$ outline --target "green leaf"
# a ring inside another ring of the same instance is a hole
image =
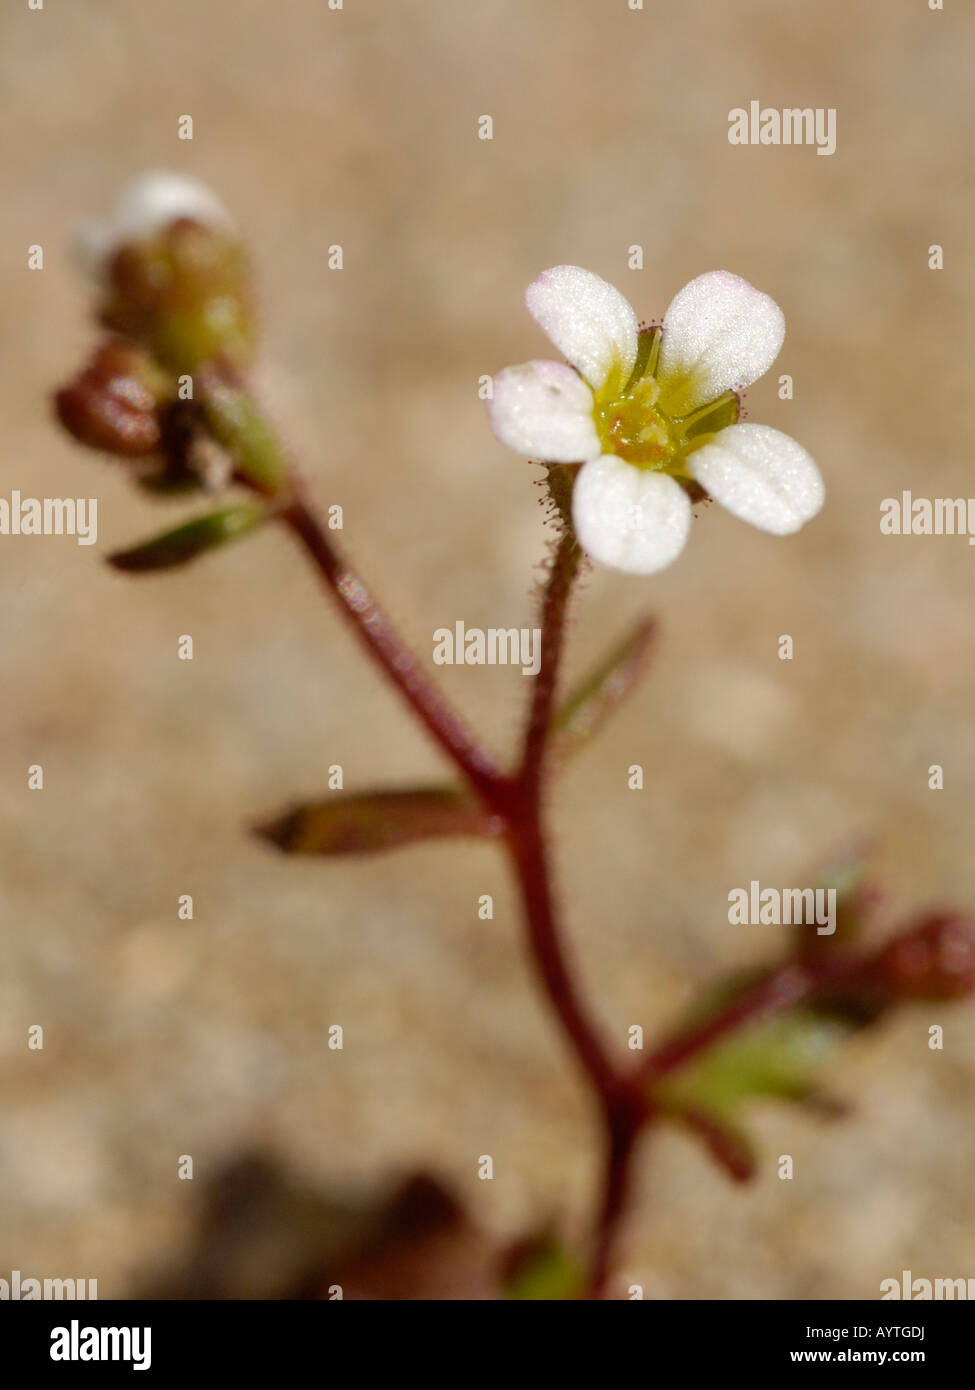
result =
[[[239,474],[261,489],[272,493],[280,490],[286,474],[286,462],[281,442],[255,402],[239,383],[214,368],[201,373],[198,379],[200,407],[212,436],[230,456]]]
[[[795,1008],[784,1014],[745,1025],[681,1067],[654,1088],[655,1098],[667,1108],[699,1110],[725,1117],[733,1115],[744,1100],[762,1096],[802,1100],[816,1093],[816,1074],[836,1043],[850,1030],[808,1008]]]
[[[541,1236],[524,1243],[511,1257],[504,1281],[504,1297],[510,1300],[525,1301],[553,1301],[572,1300],[580,1295],[583,1285],[582,1271],[576,1262],[559,1243],[549,1236]]]
[[[502,833],[504,823],[463,792],[450,788],[422,788],[406,790],[339,795],[311,803],[299,804],[270,823],[256,827],[257,833],[288,854],[315,855],[365,854],[402,846],[410,843],[449,836],[493,837]]]
[[[267,518],[267,509],[251,504],[242,504],[225,508],[197,518],[181,526],[152,538],[131,549],[114,553],[108,557],[109,563],[119,570],[130,572],[147,572],[181,566],[203,554],[247,534]]]
[[[746,1182],[754,1176],[758,1163],[751,1143],[738,1118],[745,1102],[762,1097],[808,1103],[824,1114],[835,1114],[836,1106],[818,1090],[817,1074],[835,1044],[851,1030],[809,1008],[796,1007],[781,1015],[758,1020],[745,1025],[696,1056],[653,1087],[653,1099],[664,1115],[690,1129],[705,1143],[718,1163],[737,1181]]]
[[[656,631],[656,622],[648,618],[642,620],[612,652],[567,699],[555,713],[552,723],[553,743],[558,754],[563,756],[574,751],[589,739],[632,690],[646,668]]]

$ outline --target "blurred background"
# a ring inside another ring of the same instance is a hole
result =
[[[646,581],[594,571],[576,608],[569,667],[578,675],[649,608],[662,624],[649,680],[563,779],[553,806],[561,894],[578,962],[609,1031],[658,1033],[721,970],[765,959],[783,944],[775,927],[728,927],[729,888],[807,884],[811,867],[851,836],[871,835],[897,913],[935,902],[975,909],[970,815],[975,799],[975,558],[963,538],[880,536],[879,503],[885,496],[973,494],[967,421],[973,343],[971,8],[907,0],[693,0],[629,10],[625,0],[350,0],[337,12],[320,0],[47,0],[41,12],[21,1],[0,17],[3,330],[1,496],[98,496],[99,546],[61,538],[0,537],[4,736],[0,750],[0,1274],[97,1277],[101,1297],[122,1296],[190,1269],[181,1292],[266,1293],[291,1287],[331,1209],[348,1214],[421,1173],[449,1188],[487,1241],[506,1242],[550,1219],[578,1239],[589,1216],[597,1153],[590,1103],[529,975],[507,868],[493,847],[454,841],[356,861],[287,860],[247,833],[253,821],[325,790],[329,764],[343,764],[347,789],[438,779],[440,757],[366,665],[289,538],[272,530],[176,574],[136,579],[109,571],[102,557],[194,509],[135,494],[118,466],[76,446],[51,421],[49,392],[75,373],[94,341],[90,288],[76,278],[66,249],[77,222],[106,214],[124,180],[148,167],[207,179],[243,225],[253,250],[264,321],[259,386],[323,505],[343,505],[345,545],[423,654],[439,625],[524,626],[546,541],[533,469],[492,440],[477,377],[550,351],[521,304],[524,287],[546,265],[573,261],[612,280],[650,321],[693,275],[722,266],[747,277],[783,305],[789,331],[779,363],[748,395],[749,416],[793,433],[817,459],[828,483],[825,512],[797,537],[778,541],[708,508],[676,566]],[[751,1188],[736,1190],[690,1137],[663,1130],[645,1152],[618,1275],[656,1298],[875,1298],[888,1275],[975,1276],[975,1007],[907,1009],[840,1052],[826,1079],[855,1113],[831,1125],[793,1107],[757,1105],[751,1117],[763,1168]],[[728,111],[749,105],[837,108],[837,149],[729,146]],[[511,751],[529,685],[516,670],[454,667],[440,675],[497,749]],[[193,1260],[221,1199],[226,1240],[209,1286]],[[25,269],[28,245],[44,245],[43,274]],[[44,791],[27,791],[27,766],[44,765]],[[178,1155],[194,1156],[195,1181],[177,1181]],[[26,1050],[27,1027],[44,1025],[44,1051]],[[794,1156],[795,1180],[777,1180],[777,1155]],[[643,793],[625,785],[632,762],[646,768]],[[945,1026],[944,1052],[926,1048],[931,1023]],[[482,893],[495,895],[494,921],[476,918]],[[945,246],[945,270],[928,270],[930,244]],[[778,374],[793,375],[794,400],[777,399]],[[194,920],[176,919],[181,893],[194,895]],[[194,661],[175,658],[182,633],[194,636]],[[944,791],[928,790],[930,764],[945,766]],[[494,1155],[494,1181],[476,1178],[482,1153]],[[333,1023],[345,1028],[344,1051],[325,1047]],[[327,269],[329,245],[344,247],[344,269]],[[796,642],[791,664],[777,658],[782,633]],[[476,138],[482,114],[493,116],[493,142]],[[194,139],[176,139],[182,114],[193,115]],[[438,1295],[465,1291],[461,1272]]]

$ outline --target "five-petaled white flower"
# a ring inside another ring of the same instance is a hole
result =
[[[723,270],[707,273],[690,282],[672,299],[661,328],[640,329],[633,309],[616,289],[591,272],[575,266],[559,266],[543,272],[525,292],[528,311],[570,364],[536,360],[498,373],[489,410],[493,430],[500,441],[520,454],[554,463],[583,463],[573,489],[572,514],[578,542],[597,561],[628,573],[649,574],[669,565],[683,549],[690,528],[694,483],[739,518],[780,536],[797,530],[820,510],[824,494],[822,479],[810,455],[787,434],[760,424],[739,423],[739,393],[763,375],[777,357],[784,338],[784,316],[775,302],[741,278]]]

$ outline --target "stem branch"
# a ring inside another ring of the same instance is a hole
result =
[[[867,964],[861,955],[843,954],[833,958],[802,957],[791,959],[767,972],[709,1017],[664,1041],[646,1060],[638,1072],[645,1086],[650,1087],[739,1028],[794,1006],[823,988],[854,980]]]
[[[282,519],[305,548],[356,635],[393,684],[400,690],[414,712],[477,792],[493,804],[496,784],[504,780],[492,757],[442,695],[380,609],[362,581],[340,556],[309,504],[300,493],[282,513]]]
[[[594,1089],[605,1128],[606,1153],[601,1202],[593,1239],[592,1263],[587,1285],[589,1298],[602,1298],[627,1195],[635,1143],[651,1112],[638,1076],[624,1071],[612,1059],[578,989],[562,937],[554,904],[542,804],[560,662],[564,645],[567,610],[580,559],[579,547],[569,531],[562,534],[552,561],[543,597],[540,665],[534,684],[518,771],[514,777],[507,777],[434,685],[378,607],[364,584],[339,555],[296,480],[292,499],[280,516],[303,546],[362,644],[488,807],[505,820],[508,843],[522,899],[529,948],[538,975],[564,1033]]]

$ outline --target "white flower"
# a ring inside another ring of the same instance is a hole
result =
[[[573,490],[573,522],[579,543],[597,561],[628,573],[649,574],[670,564],[684,548],[692,516],[690,491],[696,483],[737,517],[775,535],[793,533],[820,510],[825,492],[816,464],[798,443],[779,431],[759,424],[738,423],[739,393],[765,373],[777,357],[784,338],[784,316],[773,300],[726,270],[707,273],[688,283],[671,302],[661,328],[639,330],[634,310],[617,290],[588,270],[561,265],[542,273],[525,292],[528,311],[571,365],[537,360],[499,372],[489,407],[492,428],[500,441],[519,453],[553,463],[582,462]]]
[[[233,232],[234,223],[223,204],[205,184],[192,178],[170,172],[146,172],[132,179],[123,189],[108,221],[84,223],[76,233],[74,249],[76,259],[83,270],[97,279],[101,276],[109,259],[121,245],[141,240],[177,220],[187,218],[222,231]]]

